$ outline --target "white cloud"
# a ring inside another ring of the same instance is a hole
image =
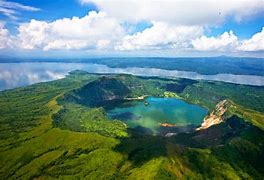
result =
[[[225,32],[221,35],[218,37],[209,37],[203,36],[192,41],[193,48],[196,50],[203,51],[231,51],[235,50],[238,45],[238,38],[234,35],[232,31],[228,32]]]
[[[18,10],[19,11],[38,11],[41,9],[29,6],[26,6],[22,4],[14,2],[12,2],[4,0],[0,0],[0,13],[5,14],[3,15],[7,16],[12,19],[17,19]]]
[[[240,21],[244,18],[252,16],[259,14],[264,13],[264,0],[196,0],[161,0],[157,1],[153,0],[143,0],[145,1],[136,0],[80,0],[81,4],[94,3],[100,10],[105,12],[111,16],[123,21],[143,21],[141,20],[152,21],[167,22],[176,25],[215,25],[220,23],[224,21],[227,17],[230,18],[231,17],[238,21]]]
[[[19,34],[18,35],[18,43],[16,43],[20,48],[25,49],[29,49],[40,48],[44,46],[44,45],[48,43],[50,37],[49,36],[49,32],[48,32],[50,27],[48,23],[43,21],[41,21],[31,20],[29,23],[23,24],[18,27]]]
[[[172,48],[183,49],[189,48],[191,43],[191,40],[198,37],[202,35],[203,31],[202,27],[196,26],[171,26],[165,23],[158,22],[154,22],[152,27],[146,29],[142,32],[139,32],[133,35],[129,35],[125,36],[121,42],[116,46],[115,47],[116,50],[140,50],[145,49],[143,50],[150,49],[168,49]]]
[[[264,27],[263,27],[261,32],[257,33],[256,34],[252,36],[252,38],[241,42],[243,43],[236,49],[243,51],[264,51]]]
[[[5,28],[4,24],[5,23],[0,21],[0,49],[3,49],[8,47],[9,45],[10,40],[9,33],[8,29]]]
[[[231,52],[254,51],[264,51],[264,27],[261,32],[257,33],[250,39],[240,41],[232,31],[224,33],[217,37],[207,37],[203,35],[203,29],[207,27],[198,23],[182,23],[187,25],[177,24],[176,21],[150,21],[152,26],[140,32],[133,34],[129,34],[129,30],[122,26],[122,19],[115,18],[102,11],[98,12],[93,11],[81,18],[77,17],[60,19],[50,22],[34,20],[19,25],[17,35],[10,35],[8,29],[4,27],[4,22],[0,22],[0,49],[9,48],[26,49],[57,50],[111,50],[122,51],[145,50],[168,50],[179,51],[192,50],[208,52]],[[140,9],[134,13],[136,20],[143,20],[140,14]],[[246,9],[243,15],[250,14],[251,5]],[[133,10],[133,4],[137,6],[136,1],[128,0],[128,5],[130,2]],[[236,13],[236,18],[242,17],[241,13]],[[149,6],[145,11],[154,11]],[[171,3],[181,1],[172,1],[164,0]],[[192,17],[196,18],[195,11]],[[142,2],[148,4],[149,0]],[[163,3],[158,3],[163,7]],[[178,19],[177,14],[174,19]],[[155,19],[152,15],[150,19]],[[114,3],[113,6],[118,5]],[[160,17],[161,19],[166,17]],[[153,3],[156,4],[155,0]],[[196,0],[200,2],[201,0]],[[245,2],[246,0],[241,1]]]
[[[194,50],[203,51],[212,51],[233,52],[237,52],[242,51],[246,52],[255,51],[264,51],[264,27],[263,27],[261,32],[259,32],[253,35],[250,39],[244,40],[239,40],[235,34],[231,31],[229,32],[225,32],[221,35],[218,37],[209,37],[203,36],[192,41],[192,43]]]
[[[23,24],[19,26],[18,31],[19,47],[25,49],[35,49],[37,48],[46,50],[55,49],[106,49],[111,47],[111,45],[120,39],[124,36],[125,32],[119,22],[113,18],[108,17],[105,13],[101,12],[97,13],[93,11],[94,12],[89,12],[89,14],[81,18],[76,17],[70,18],[72,19],[66,18],[60,19],[50,23],[43,21],[32,20],[28,23]]]

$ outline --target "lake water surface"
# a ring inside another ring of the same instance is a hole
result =
[[[191,125],[195,125],[197,126],[201,124],[203,119],[206,115],[208,111],[206,109],[194,104],[189,104],[179,99],[171,98],[161,98],[149,97],[145,100],[150,104],[146,105],[143,101],[135,101],[115,108],[107,112],[108,116],[112,119],[119,119],[124,121],[128,126],[132,128],[138,127],[149,128],[152,132],[156,133],[159,127],[161,127],[161,123],[168,123],[177,127]]]
[[[70,71],[77,70],[84,70],[91,73],[123,73],[136,75],[147,76],[153,76],[172,77],[193,79],[197,79],[219,81],[241,84],[253,85],[260,86],[264,86],[264,76],[244,75],[223,74],[211,75],[202,75],[195,72],[180,71],[174,70],[168,70],[152,68],[111,68],[105,65],[82,63],[60,63],[36,62],[34,63],[0,63],[0,90],[9,89],[28,85],[39,82],[43,82],[58,79],[65,77]]]

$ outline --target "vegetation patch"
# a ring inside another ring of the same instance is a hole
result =
[[[138,132],[128,128],[121,122],[117,120],[112,121],[108,120],[102,107],[91,107],[84,103],[79,103],[69,98],[69,94],[77,97],[82,94],[79,90],[102,77],[102,75],[89,74],[81,71],[76,71],[63,79],[45,83],[39,83],[31,86],[0,92],[0,179],[97,179],[136,179],[142,177],[153,179],[264,179],[263,163],[264,135],[263,127],[264,87],[246,86],[215,82],[199,81],[189,84],[181,91],[175,90],[168,91],[164,89],[167,83],[181,84],[181,79],[143,78],[127,75],[108,75],[118,81],[117,87],[105,88],[107,95],[117,91],[110,88],[119,88],[120,82],[129,90],[121,96],[127,98],[138,97],[144,95],[176,97],[180,97],[189,102],[198,104],[213,110],[216,104],[224,99],[230,99],[233,103],[228,110],[229,114],[222,123],[215,125],[203,130],[190,133],[179,133],[170,137],[154,136]],[[87,88],[89,93],[95,93]]]

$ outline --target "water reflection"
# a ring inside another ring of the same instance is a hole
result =
[[[48,81],[62,78],[69,72],[77,69],[82,70],[93,73],[124,73],[136,75],[149,76],[155,76],[174,77],[194,79],[199,79],[221,81],[235,83],[240,84],[244,84],[262,86],[264,85],[264,77],[260,76],[246,75],[218,74],[219,75],[202,75],[195,72],[191,72],[172,70],[167,70],[151,68],[111,68],[104,65],[93,64],[73,63],[47,63],[0,63],[0,90],[13,88],[32,84],[34,83]]]

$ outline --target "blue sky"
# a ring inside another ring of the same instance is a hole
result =
[[[247,39],[249,38],[258,32],[260,32],[261,31],[263,26],[264,26],[264,15],[260,15],[255,17],[254,17],[251,19],[246,19],[246,20],[241,22],[237,22],[233,20],[228,20],[222,24],[218,27],[214,27],[210,29],[211,30],[205,33],[209,36],[218,36],[224,32],[231,30],[235,31],[234,32],[237,36],[238,37],[242,39]]]
[[[16,0],[11,2],[16,2],[27,6],[36,7],[40,9],[41,10],[37,12],[27,11],[23,11],[20,15],[21,20],[27,21],[31,19],[43,20],[47,21],[51,21],[62,18],[71,18],[72,16],[76,16],[80,17],[85,16],[88,12],[93,10],[97,11],[97,6],[91,3],[90,3],[84,6],[80,5],[79,1],[75,0]]]
[[[178,0],[168,0],[158,1],[146,0],[144,4],[136,0],[36,0],[32,1],[26,0],[0,0],[0,53],[5,54],[13,54],[19,56],[64,56],[80,56],[84,57],[95,56],[153,56],[210,56],[219,55],[252,56],[263,57],[264,47],[264,0],[235,0],[231,2],[227,0],[218,1],[214,0],[202,0],[198,1],[192,0],[185,2]]]

